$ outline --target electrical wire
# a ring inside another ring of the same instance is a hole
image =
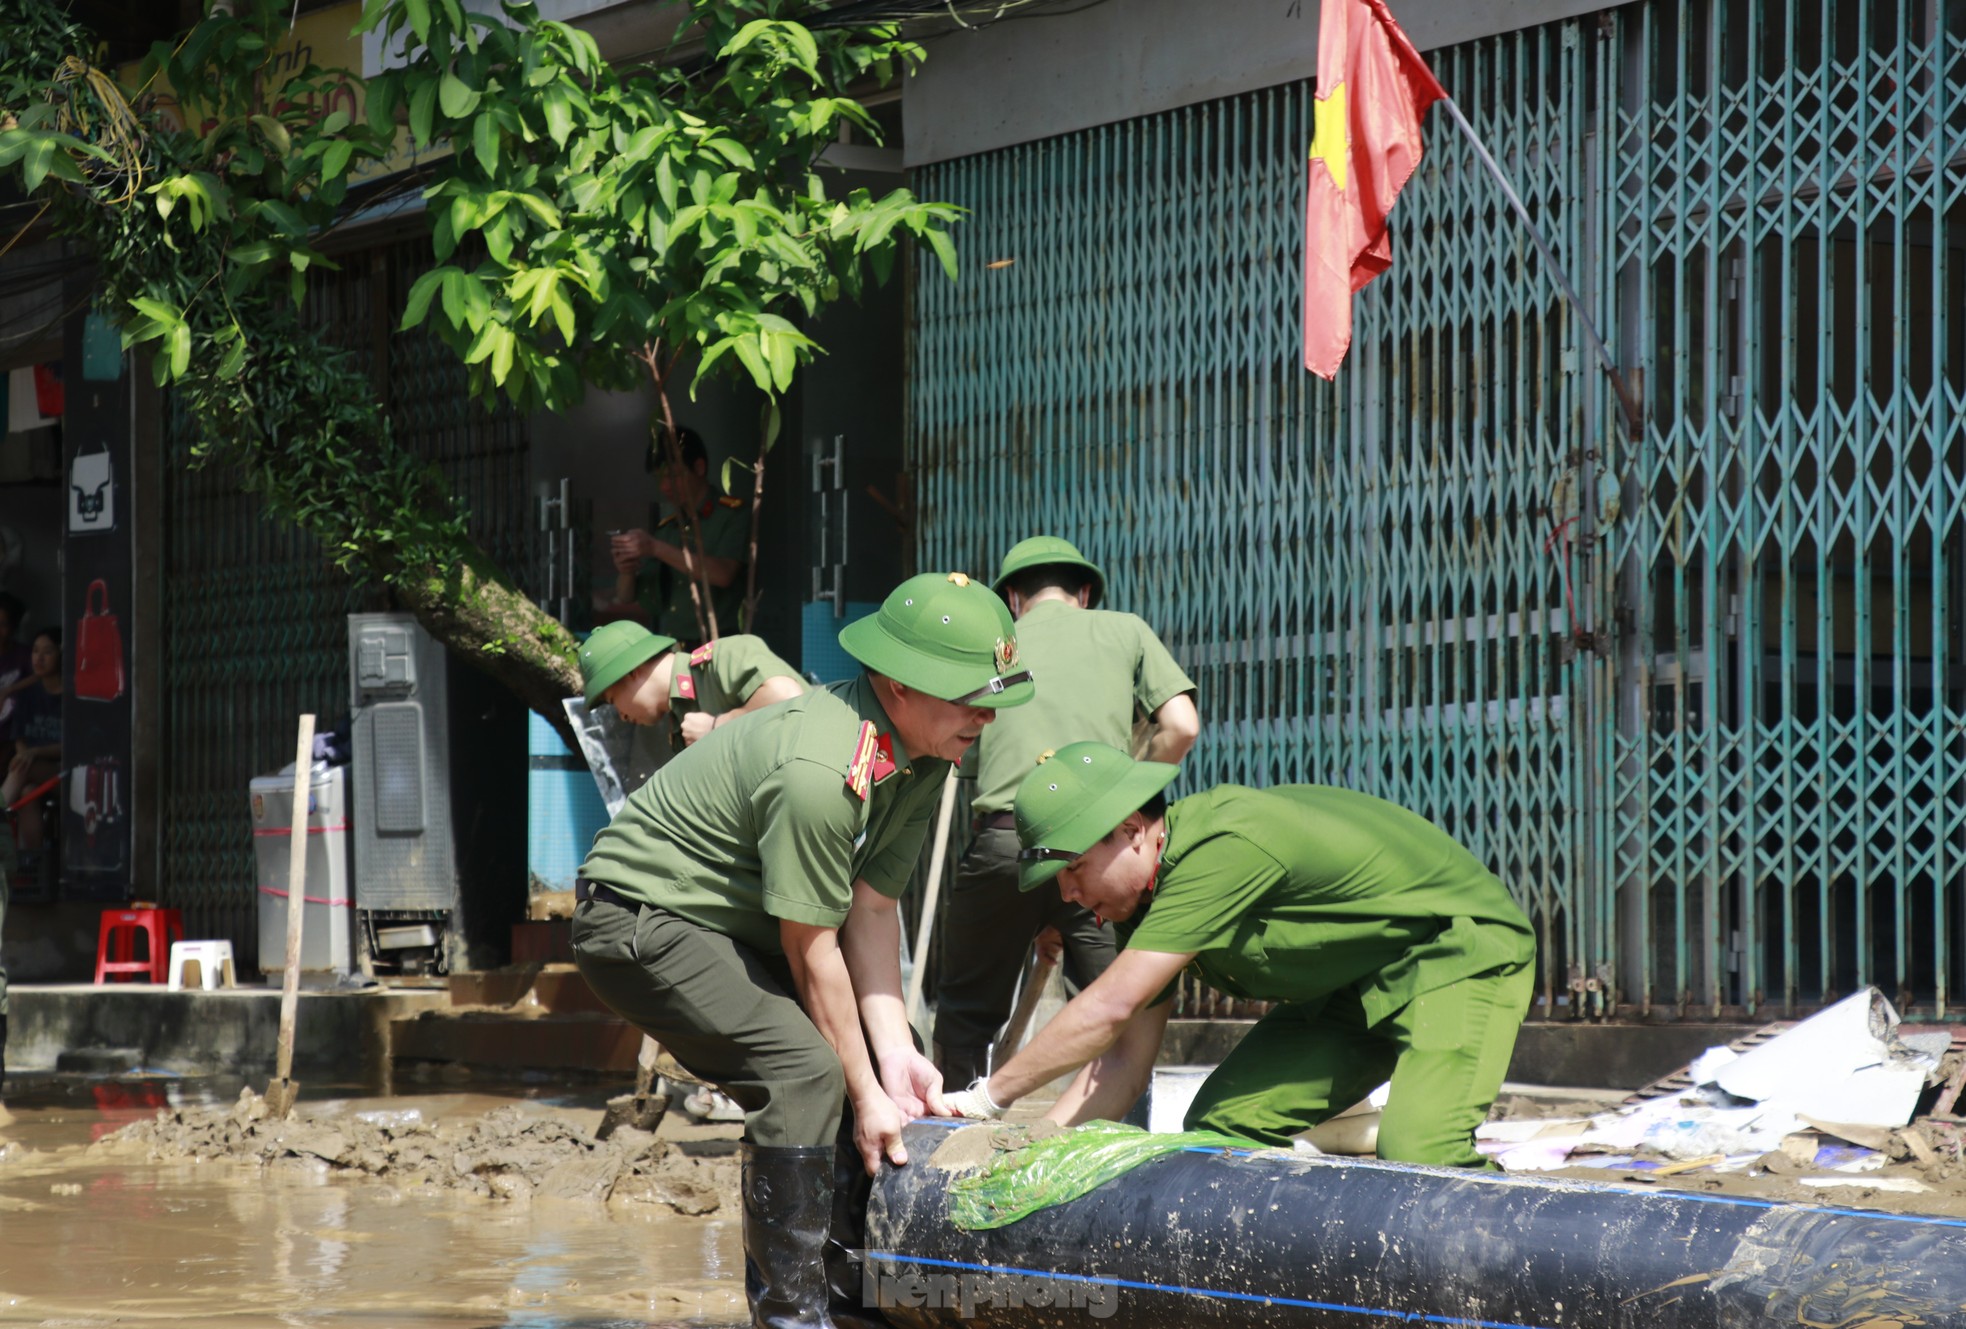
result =
[[[1053,0],[851,0],[845,4],[804,17],[806,27],[816,29],[946,18],[962,30],[977,31],[1002,21],[1065,16],[1105,3],[1109,0],[1090,0],[1067,9],[1051,8]]]

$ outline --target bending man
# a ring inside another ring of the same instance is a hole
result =
[[[596,629],[581,646],[578,657],[588,707],[605,701],[632,725],[655,725],[668,718],[672,748],[694,744],[711,730],[739,716],[803,694],[807,688],[795,668],[778,657],[760,637],[730,634],[681,656],[676,638],[652,633],[637,623],[619,620]]]
[[[1498,878],[1431,822],[1383,800],[1335,787],[1301,785],[1262,790],[1227,784],[1168,805],[1162,792],[1177,768],[1133,760],[1104,744],[1081,743],[1062,748],[1022,780],[1016,802],[1024,890],[1056,878],[1062,895],[1115,922],[1124,948],[1113,965],[995,1074],[947,1100],[962,1115],[991,1116],[1041,1084],[1083,1067],[1050,1116],[1066,1123],[1120,1116],[1145,1087],[1183,969],[1231,995],[1277,1003],[1204,1082],[1185,1123],[1279,1146],[1392,1081],[1377,1148],[1384,1160],[1482,1167],[1473,1139],[1503,1080],[1533,984],[1534,932]]]
[[[835,1325],[858,1298],[850,1204],[841,1205],[840,1231],[830,1239],[836,1186],[835,1147],[846,1099],[852,1109],[853,1152],[866,1172],[907,1161],[900,1134],[908,1117],[942,1109],[939,1074],[914,1046],[900,991],[898,899],[910,878],[951,763],[961,758],[1001,706],[1021,704],[1035,691],[1017,662],[1013,623],[999,597],[960,574],[927,574],[902,583],[875,615],[847,626],[839,640],[867,672],[717,728],[652,776],[599,835],[577,881],[572,940],[581,972],[601,1000],[663,1045],[687,1069],[729,1095],[747,1112],[743,1148],[746,1290],[756,1326]]]

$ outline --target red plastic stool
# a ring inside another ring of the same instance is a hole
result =
[[[171,942],[183,939],[183,927],[179,909],[149,908],[103,910],[100,923],[95,983],[103,984],[107,976],[144,976],[152,983],[163,983],[166,979]],[[148,948],[147,959],[134,959],[135,939],[140,932],[146,939]]]

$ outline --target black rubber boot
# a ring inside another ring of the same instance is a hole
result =
[[[830,1315],[825,1249],[834,1207],[834,1146],[763,1147],[745,1144],[742,1151],[743,1225],[746,1295],[755,1329],[835,1329],[837,1323]]]
[[[8,1015],[0,1012],[0,1096],[4,1096],[5,1086],[5,1054],[8,1031]]]
[[[866,1237],[866,1211],[871,1198],[872,1180],[867,1174],[852,1137],[852,1112],[849,1106],[834,1153],[832,1212],[824,1255],[832,1321],[840,1329],[887,1329],[889,1322],[872,1305],[864,1274],[864,1252]]]
[[[957,1045],[952,1047],[938,1046],[938,1069],[942,1072],[944,1092],[952,1092],[965,1089],[976,1079],[988,1073],[990,1048],[987,1044],[974,1046]]]

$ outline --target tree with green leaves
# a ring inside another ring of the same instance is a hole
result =
[[[644,68],[613,69],[587,34],[508,0],[498,16],[468,11],[456,0],[368,0],[359,30],[379,32],[393,59],[366,87],[366,118],[326,108],[355,75],[309,67],[281,84],[269,64],[290,10],[277,0],[240,0],[154,52],[130,89],[90,63],[88,42],[51,0],[24,0],[30,17],[0,50],[0,160],[58,231],[77,238],[98,260],[100,306],[182,402],[199,457],[234,466],[271,511],[305,527],[342,568],[385,582],[436,636],[494,674],[565,732],[558,699],[578,691],[570,640],[469,537],[461,509],[435,472],[397,445],[360,367],[313,337],[301,313],[308,270],[332,264],[322,240],[365,200],[356,180],[382,167],[406,126],[430,225],[434,266],[410,289],[402,325],[427,326],[460,356],[477,397],[545,411],[571,406],[585,390],[654,382],[664,422],[674,426],[674,393],[719,373],[754,382],[769,402],[753,470],[753,559],[765,453],[776,433],[777,402],[818,348],[800,322],[888,274],[905,235],[931,246],[953,277],[952,208],[897,191],[830,196],[816,163],[844,123],[878,138],[878,126],[849,92],[895,79],[922,55],[894,26],[810,27],[806,0],[692,0],[668,60]],[[161,78],[188,112],[182,125],[151,106],[148,91]]]

